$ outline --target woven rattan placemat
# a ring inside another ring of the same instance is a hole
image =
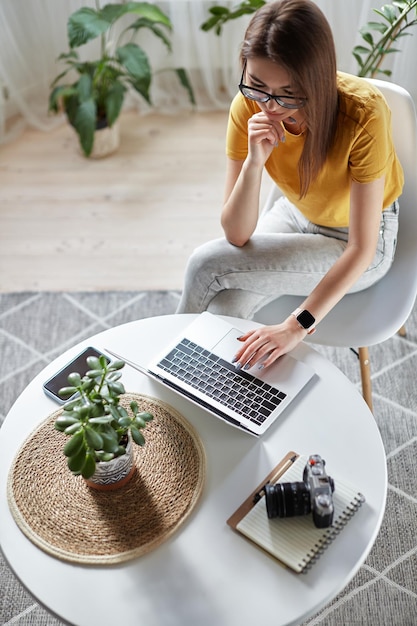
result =
[[[137,394],[127,394],[123,398],[124,405],[135,399],[142,410],[151,412],[155,417],[144,430],[145,443],[143,447],[135,446],[136,471],[128,484],[115,491],[103,492],[89,488],[81,477],[73,475],[68,468],[62,450],[67,437],[54,429],[54,422],[60,410],[50,416],[27,439],[16,456],[8,476],[8,502],[15,521],[26,536],[47,553],[66,561],[87,564],[115,564],[137,557],[154,549],[174,533],[190,514],[197,502],[203,487],[205,475],[205,453],[200,439],[192,426],[172,407],[154,398]]]

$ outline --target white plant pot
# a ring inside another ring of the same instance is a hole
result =
[[[103,158],[115,152],[119,148],[120,142],[120,130],[118,121],[116,121],[112,127],[105,127],[95,131],[94,138],[93,149],[90,155],[90,158]]]
[[[126,453],[107,462],[101,462],[97,463],[95,472],[91,478],[85,480],[89,487],[100,490],[112,490],[117,489],[123,486],[130,480],[134,473],[135,469],[133,444],[130,438],[126,447]]]

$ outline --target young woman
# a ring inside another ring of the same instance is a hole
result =
[[[242,75],[238,92],[231,105],[227,135],[227,162],[224,204],[221,219],[226,238],[210,242],[195,250],[188,263],[179,313],[196,313],[204,310],[250,319],[258,309],[282,294],[306,296],[301,308],[276,324],[251,331],[242,337],[236,356],[237,367],[268,366],[303,340],[347,292],[361,290],[376,282],[388,271],[394,257],[398,222],[398,199],[403,185],[402,170],[395,153],[391,135],[390,111],[381,93],[365,80],[337,71],[334,43],[329,23],[312,0],[279,0],[265,5],[255,13],[246,32],[241,51]],[[264,166],[283,194],[268,213],[259,215],[259,200]]]

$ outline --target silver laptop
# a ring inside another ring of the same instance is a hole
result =
[[[282,356],[273,365],[260,370],[257,365],[248,370],[238,370],[232,361],[241,346],[237,339],[244,332],[223,319],[205,311],[194,319],[171,344],[147,364],[134,363],[111,351],[106,351],[154,379],[167,386],[215,416],[238,428],[257,436],[263,434],[311,379],[315,373],[312,368],[289,355]]]

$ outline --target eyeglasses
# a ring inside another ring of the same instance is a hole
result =
[[[254,101],[265,103],[272,99],[279,105],[284,108],[293,109],[298,109],[304,107],[307,101],[307,98],[302,98],[294,96],[280,95],[272,95],[262,90],[253,88],[244,84],[243,83],[244,75],[246,68],[246,61],[243,69],[239,87],[240,92],[247,98]]]

